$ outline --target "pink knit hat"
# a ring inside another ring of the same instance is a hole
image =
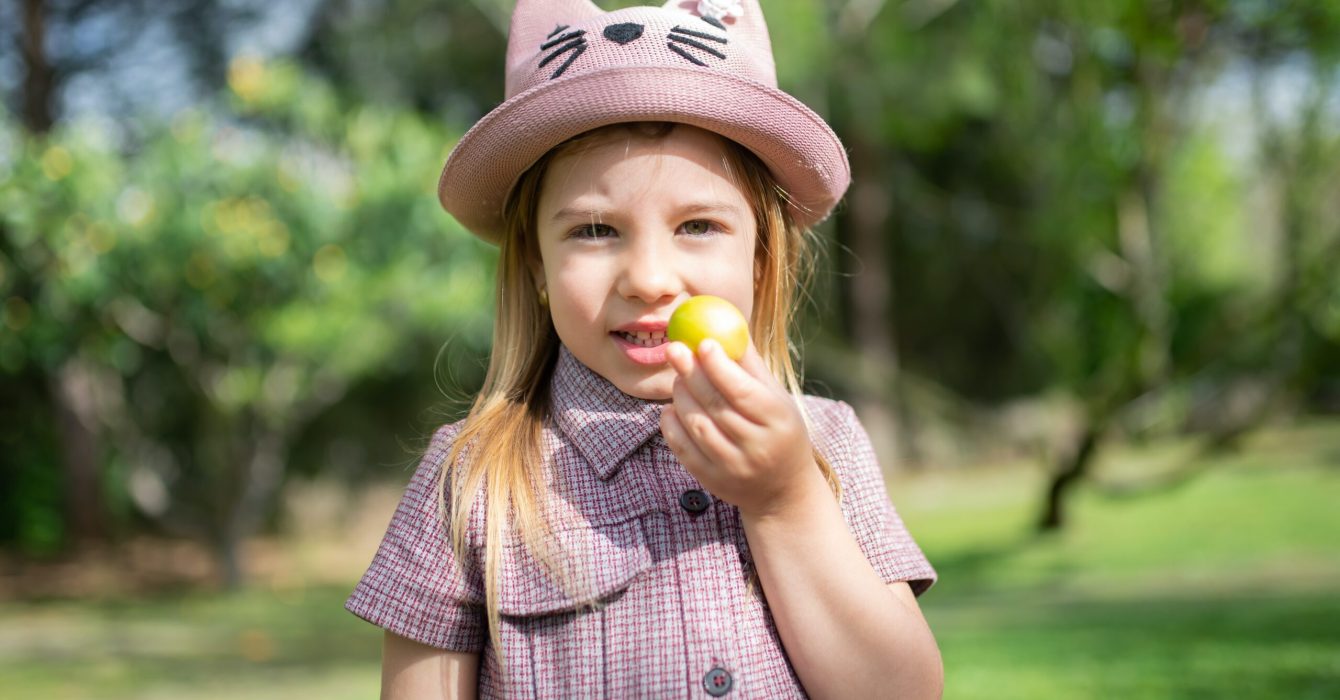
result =
[[[777,88],[771,44],[758,0],[669,0],[664,7],[637,7],[605,13],[588,0],[517,0],[511,23],[507,55],[506,100],[476,123],[452,150],[437,187],[442,206],[464,226],[493,245],[503,236],[503,202],[520,175],[553,146],[591,129],[614,123],[636,121],[667,121],[695,125],[740,143],[759,156],[791,198],[791,214],[801,225],[810,226],[824,219],[846,190],[851,177],[844,147],[828,125],[805,105]]]

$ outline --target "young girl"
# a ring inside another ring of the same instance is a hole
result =
[[[757,0],[672,0],[664,7],[603,12],[586,0],[518,0],[508,41],[507,100],[470,129],[448,158],[438,189],[443,206],[473,232],[500,247],[496,332],[485,384],[466,419],[437,430],[370,566],[345,607],[385,630],[382,697],[673,697],[937,697],[943,681],[939,653],[915,599],[936,575],[891,506],[867,434],[847,404],[801,394],[786,335],[805,268],[809,228],[826,216],[846,189],[850,175],[842,145],[819,116],[776,88],[770,43]],[[678,304],[699,293],[730,299],[750,320],[753,344],[738,364],[710,340],[693,350],[664,340],[667,320]]]

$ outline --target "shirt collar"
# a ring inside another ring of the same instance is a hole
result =
[[[560,344],[559,356],[552,376],[551,393],[554,419],[559,429],[578,450],[601,479],[609,479],[631,453],[658,433],[664,404],[629,396],[578,360],[565,345]]]

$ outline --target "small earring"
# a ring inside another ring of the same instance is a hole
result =
[[[538,294],[539,296],[539,302],[542,306],[547,308],[549,304],[549,298],[546,289],[540,289]]]

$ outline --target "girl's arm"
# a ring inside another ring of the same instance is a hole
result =
[[[386,630],[384,634],[381,696],[382,700],[405,700],[427,698],[441,698],[455,700],[474,700],[477,696],[477,682],[479,654],[470,652],[453,652],[422,644]]]
[[[848,530],[835,499],[816,467],[810,471],[817,478],[806,497],[792,509],[755,517],[741,516],[755,566],[787,654],[808,693],[815,698],[858,697],[939,698],[943,689],[943,668],[938,648],[908,583],[883,583]]]
[[[700,343],[697,357],[680,342],[671,343],[666,354],[677,372],[672,403],[662,411],[661,433],[687,469],[712,493],[738,507],[751,554],[785,649],[805,689],[814,697],[867,697],[936,698],[942,693],[943,667],[936,643],[907,584],[886,585],[862,551],[815,462],[805,421],[791,395],[776,381],[752,344],[739,364],[728,359],[714,340]]]

